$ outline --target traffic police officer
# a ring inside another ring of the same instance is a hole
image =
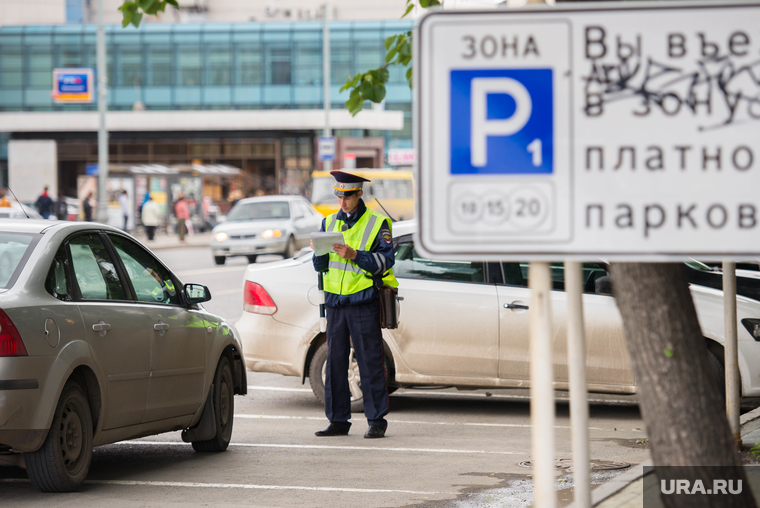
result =
[[[330,424],[324,429],[316,432],[316,436],[334,436],[347,435],[351,424],[350,393],[348,381],[348,360],[352,340],[356,359],[359,366],[365,413],[369,426],[364,438],[383,438],[388,424],[384,417],[389,412],[389,406],[380,321],[378,287],[384,284],[398,286],[391,269],[394,259],[390,222],[386,217],[367,208],[362,199],[362,183],[370,180],[342,171],[331,171],[336,180],[334,191],[340,205],[340,211],[323,219],[321,231],[343,232],[345,245],[333,244],[334,253],[313,257],[314,268],[319,272],[324,272],[325,305],[327,309],[327,337],[328,351],[325,380],[325,412]]]

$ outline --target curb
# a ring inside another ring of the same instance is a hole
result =
[[[591,507],[595,506],[618,493],[624,488],[638,480],[644,476],[644,467],[653,467],[653,462],[651,459],[640,464],[632,466],[630,470],[614,478],[591,491]],[[760,427],[760,407],[755,409],[740,416],[740,425],[742,428],[741,436],[743,437],[751,433]],[[574,501],[565,508],[577,508]],[[750,428],[744,429],[745,425]]]

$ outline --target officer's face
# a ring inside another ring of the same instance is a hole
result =
[[[339,196],[337,197],[341,210],[345,213],[353,213],[357,209],[359,200],[364,192],[360,190],[350,196]]]

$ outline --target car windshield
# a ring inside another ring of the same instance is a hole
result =
[[[33,243],[36,237],[35,235],[15,233],[0,232],[0,288],[9,288],[14,282],[28,257],[27,252],[33,248]]]
[[[289,204],[285,201],[267,201],[263,202],[238,203],[229,213],[227,217],[227,221],[244,221],[257,220],[280,219],[286,219],[290,217]]]
[[[336,203],[336,198],[334,192],[334,179],[331,177],[319,177],[313,179],[313,184],[312,188],[311,201],[313,204],[332,203]]]

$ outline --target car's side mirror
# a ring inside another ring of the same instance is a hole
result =
[[[612,286],[611,281],[609,276],[603,276],[595,279],[595,293],[598,294],[608,295],[612,295]]]
[[[190,304],[202,303],[210,300],[211,296],[210,290],[205,286],[198,284],[194,284],[185,284],[184,288],[184,292],[187,300]]]

